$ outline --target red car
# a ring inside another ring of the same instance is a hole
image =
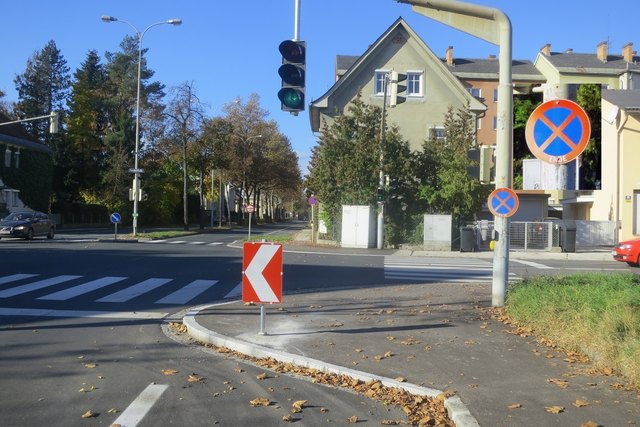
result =
[[[630,240],[621,242],[612,249],[612,255],[615,260],[628,263],[628,265],[637,267],[640,266],[640,238],[638,239]]]

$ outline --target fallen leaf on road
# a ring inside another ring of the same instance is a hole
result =
[[[93,369],[97,367],[97,364],[95,363],[88,363],[84,364],[84,367],[88,369]]]
[[[262,406],[268,406],[272,403],[271,402],[268,398],[258,398],[254,399],[249,402],[251,406],[255,407]]]
[[[350,423],[357,423],[358,421],[358,417],[356,416],[353,416],[349,417],[347,421]]]
[[[291,422],[293,421],[293,417],[290,415],[286,415],[282,417],[282,420],[285,422]]]
[[[588,406],[591,404],[587,401],[578,399],[572,404],[578,408]]]
[[[263,373],[265,372],[262,373],[257,375],[256,378],[259,380],[263,380],[268,378],[268,377],[267,373]]]
[[[549,407],[545,407],[545,411],[549,413],[558,414],[564,412],[565,408],[560,406],[553,406]]]
[[[160,371],[165,375],[174,375],[178,373],[178,371],[173,369],[164,369]]]
[[[589,421],[580,425],[582,426],[580,427],[602,427],[601,424],[598,423],[593,421]]]
[[[293,402],[291,412],[294,413],[298,413],[302,411],[307,402],[307,400],[301,400]]]
[[[402,377],[398,377],[394,379],[397,381],[402,383],[407,381],[406,380],[406,379]]]
[[[515,409],[522,408],[522,405],[518,403],[514,403],[516,404],[512,404],[508,406],[508,409]]]
[[[569,385],[569,383],[567,380],[563,379],[552,378],[547,380],[548,382],[556,385],[564,389],[565,387],[566,389]]]
[[[80,417],[84,419],[96,417],[98,415],[89,410],[85,413]]]
[[[191,374],[187,377],[187,381],[190,383],[194,383],[199,382],[204,380],[204,377],[199,376],[195,374]]]

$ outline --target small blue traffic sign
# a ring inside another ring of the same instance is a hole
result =
[[[527,145],[534,156],[546,162],[556,164],[564,164],[570,162],[581,154],[588,144],[591,133],[591,127],[588,115],[577,103],[563,98],[546,102],[537,107],[528,119],[525,131]]]
[[[495,216],[502,217],[509,217],[516,213],[519,206],[519,200],[515,191],[509,188],[497,188],[489,195],[488,204],[489,209]]]
[[[111,214],[111,218],[110,218],[112,223],[117,224],[121,221],[121,216],[120,214],[116,212]]]

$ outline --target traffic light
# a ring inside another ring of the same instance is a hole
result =
[[[406,85],[402,85],[398,84],[408,79],[406,74],[401,74],[397,72],[392,70],[390,74],[390,85],[389,98],[390,96],[389,105],[390,107],[394,107],[398,104],[405,102],[407,98],[403,95],[406,91]]]
[[[282,87],[277,94],[281,102],[281,110],[296,113],[305,110],[305,70],[306,48],[306,42],[301,41],[285,40],[279,46],[279,50],[282,55],[282,64],[279,68],[278,73],[282,80]]]
[[[377,190],[377,202],[381,203],[385,201],[385,191],[383,187],[378,187]]]

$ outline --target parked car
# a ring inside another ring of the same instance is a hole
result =
[[[5,237],[10,237],[30,239],[36,236],[45,236],[49,239],[53,238],[55,234],[55,225],[46,213],[39,212],[16,212],[10,214],[0,221],[0,238]]]
[[[640,266],[640,238],[638,239],[630,240],[621,242],[612,249],[612,255],[615,261],[626,262],[628,265],[637,267]]]

